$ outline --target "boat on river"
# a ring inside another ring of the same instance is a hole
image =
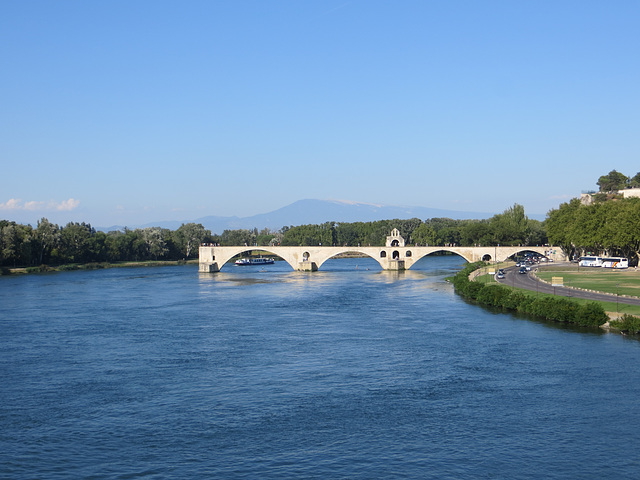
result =
[[[258,257],[260,258],[242,258],[235,261],[235,265],[238,266],[257,265],[261,265],[274,264],[274,259],[270,258]]]

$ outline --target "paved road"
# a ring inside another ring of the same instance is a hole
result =
[[[510,267],[505,270],[505,278],[497,281],[504,284],[532,291],[537,291],[541,293],[547,293],[565,297],[580,298],[602,301],[613,302],[617,302],[621,304],[640,305],[640,298],[627,297],[617,296],[613,294],[598,293],[566,287],[553,287],[551,284],[540,281],[537,277],[530,272],[523,274],[518,273],[519,267]],[[532,271],[539,268],[544,270],[545,266],[537,266],[532,268]]]

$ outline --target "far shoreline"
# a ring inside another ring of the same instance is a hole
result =
[[[51,266],[52,265],[42,265],[34,267],[2,267],[0,270],[0,276],[11,276],[46,273],[54,273],[71,271],[94,270],[117,268],[161,267],[166,266],[195,265],[198,263],[198,259],[189,259],[191,260],[153,261],[155,260],[145,261],[129,261],[113,263],[109,262],[95,262],[83,264],[67,264]]]

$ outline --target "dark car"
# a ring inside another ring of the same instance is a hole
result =
[[[527,271],[526,267],[522,267],[519,269],[519,273],[522,274],[526,274],[527,272]]]

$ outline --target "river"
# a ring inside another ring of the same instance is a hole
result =
[[[640,439],[640,369],[640,341],[619,335],[564,327],[481,308],[463,301],[443,279],[462,267],[459,256],[428,257],[408,272],[384,272],[369,258],[330,260],[316,273],[293,272],[283,261],[267,267],[226,267],[218,274],[199,274],[196,266],[118,269],[0,277],[0,478],[68,478],[149,479],[172,478],[269,479],[306,478],[329,479],[477,479],[567,479],[638,478],[640,466],[634,450]]]

